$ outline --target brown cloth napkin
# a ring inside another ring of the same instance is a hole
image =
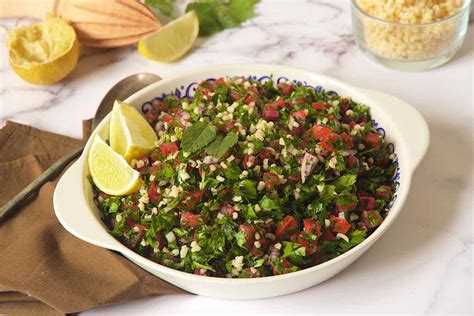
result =
[[[120,255],[108,250],[94,246],[76,238],[65,230],[55,217],[52,202],[53,192],[59,177],[44,185],[36,196],[15,211],[0,224],[0,314],[59,314],[79,312],[96,306],[120,303],[151,296],[182,293],[186,292],[146,272]],[[57,159],[82,144],[79,140],[43,131],[13,122],[8,122],[0,131],[0,206],[4,204],[39,175]],[[85,121],[84,126],[85,137],[90,134],[90,121]]]

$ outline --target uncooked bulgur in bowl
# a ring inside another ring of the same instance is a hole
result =
[[[359,46],[368,56],[382,64],[391,68],[403,70],[425,70],[439,66],[449,61],[462,46],[467,30],[471,0],[352,0],[352,21],[355,37]]]

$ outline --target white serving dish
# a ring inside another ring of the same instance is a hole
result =
[[[69,168],[59,181],[54,194],[54,209],[61,224],[73,235],[92,244],[119,252],[144,269],[168,282],[193,293],[212,297],[230,299],[252,299],[272,297],[295,292],[315,285],[333,276],[351,264],[367,250],[392,224],[400,212],[409,192],[412,174],[426,152],[429,142],[429,132],[426,122],[416,109],[398,98],[379,92],[355,87],[326,76],[292,68],[274,65],[224,65],[195,70],[168,78],[153,84],[134,94],[125,101],[140,110],[147,108],[150,100],[165,93],[192,93],[193,83],[209,78],[217,78],[223,76],[255,76],[259,78],[272,74],[274,79],[283,77],[314,86],[321,86],[328,90],[333,90],[343,96],[351,96],[354,100],[367,104],[371,109],[372,116],[386,132],[388,142],[393,143],[399,162],[399,186],[389,214],[379,228],[361,244],[340,256],[314,267],[288,274],[252,279],[233,279],[206,277],[183,272],[166,267],[145,258],[129,249],[109,234],[99,215],[99,211],[94,204],[91,186],[86,177],[89,173],[86,159],[93,137],[90,138],[81,157]],[[108,138],[109,115],[101,123],[94,132],[100,134],[104,139]]]

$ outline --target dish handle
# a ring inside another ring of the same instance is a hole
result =
[[[397,128],[401,135],[400,135],[407,149],[408,165],[411,170],[414,171],[422,160],[428,148],[430,139],[430,134],[428,126],[424,118],[415,108],[404,101],[391,95],[377,91],[366,89],[361,89],[379,105],[393,120],[397,124]]]
[[[65,229],[75,236],[85,241],[98,246],[110,249],[115,250],[118,242],[110,235],[104,227],[98,215],[91,211],[91,205],[88,204],[84,195],[84,181],[88,180],[83,176],[84,162],[81,157],[63,174],[56,187],[53,198],[53,203],[56,216]]]

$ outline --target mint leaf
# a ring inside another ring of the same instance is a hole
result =
[[[229,9],[231,13],[231,14],[234,18],[236,20],[240,23],[245,21],[253,17],[255,13],[254,14],[254,9],[255,5],[260,1],[258,0],[231,0],[229,4]]]
[[[173,9],[175,2],[175,0],[145,0],[145,4],[160,11],[162,13],[167,16],[172,17]]]
[[[217,131],[216,127],[210,124],[202,122],[196,122],[187,128],[184,132],[182,137],[181,146],[185,152],[193,153],[203,148],[213,141],[216,136]]]
[[[366,236],[366,232],[362,230],[356,230],[354,231],[353,231],[350,237],[349,243],[343,241],[340,243],[340,247],[341,253],[343,253],[349,250],[360,243],[365,240]]]
[[[355,184],[357,179],[357,176],[352,174],[346,174],[340,177],[333,183],[336,188],[337,191],[340,191],[342,189],[347,188]]]
[[[207,2],[196,2],[188,4],[185,11],[188,12],[194,10],[198,16],[199,22],[199,36],[207,36],[220,31],[224,28],[222,26],[219,22],[216,16],[214,5],[214,1]]]
[[[214,157],[219,159],[220,158],[232,147],[237,143],[238,139],[238,138],[237,134],[233,132],[229,132],[225,137],[221,136],[222,135],[217,136],[211,144],[205,148],[205,151],[210,155]]]
[[[284,258],[289,257],[294,255],[299,256],[305,256],[306,248],[301,245],[302,244],[285,241],[282,242],[283,246],[283,256]]]
[[[236,20],[233,16],[229,7],[230,6],[224,5],[219,5],[215,7],[215,11],[216,17],[219,22],[223,28],[232,28],[237,27],[240,23],[240,21]]]
[[[240,247],[244,247],[244,245],[246,242],[246,237],[245,232],[241,231],[239,231],[239,232],[235,234],[235,238],[237,242],[237,243]]]
[[[228,1],[220,0],[200,0],[189,4],[188,4],[185,11],[187,12],[194,10],[198,16],[200,27],[200,36],[207,36],[227,28],[233,28],[238,26],[243,22],[254,16],[254,7],[260,0],[232,0]]]

